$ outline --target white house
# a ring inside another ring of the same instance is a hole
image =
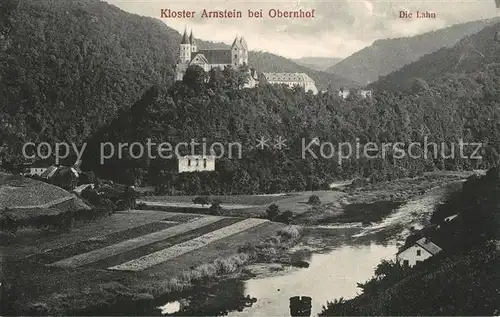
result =
[[[275,73],[265,72],[261,74],[260,79],[263,83],[271,84],[272,85],[276,84],[281,85],[286,85],[290,88],[297,86],[302,87],[306,92],[310,91],[314,94],[318,94],[318,90],[313,79],[310,78],[307,74],[303,73]]]
[[[36,175],[41,176],[47,169],[47,167],[30,167],[29,170],[29,175],[33,176]]]
[[[46,160],[39,160],[27,166],[29,167],[25,168],[24,175],[28,175],[33,176],[35,175],[40,176],[51,166],[50,161]]]
[[[198,172],[211,171],[215,171],[215,156],[207,155],[187,155],[178,158],[178,173],[189,172]]]
[[[343,99],[347,99],[350,94],[350,93],[349,89],[345,89],[343,88],[338,91],[339,98],[340,96]]]
[[[442,251],[440,247],[433,243],[425,237],[420,239],[414,244],[407,248],[400,251],[396,254],[396,258],[404,264],[411,267],[433,256]]]
[[[372,96],[372,90],[360,90],[359,95],[360,93],[360,96],[364,99],[373,97]]]
[[[357,95],[363,99],[370,98],[372,97],[372,90],[358,90],[357,93]],[[345,88],[341,88],[338,92],[338,96],[342,98],[342,99],[346,99],[350,96],[351,92],[350,90]]]

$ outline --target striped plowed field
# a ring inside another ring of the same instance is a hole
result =
[[[144,271],[182,256],[189,256],[189,253],[207,248],[219,241],[258,227],[267,222],[266,220],[186,214],[177,214],[165,212],[132,211],[127,213],[127,218],[133,218],[137,216],[141,220],[134,225],[132,221],[128,221],[129,226],[115,226],[114,230],[104,229],[101,224],[95,224],[94,230],[90,227],[81,230],[81,239],[77,239],[73,234],[69,242],[60,244],[24,258],[32,263],[41,264],[54,269],[62,268],[69,269],[85,268],[103,270],[111,272]],[[146,220],[148,214],[152,216],[150,221]]]

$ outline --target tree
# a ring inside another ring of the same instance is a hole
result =
[[[280,212],[279,208],[277,204],[273,203],[268,207],[266,211],[267,215],[267,219],[271,220],[272,221],[276,220],[276,219],[280,213]]]
[[[286,224],[290,224],[294,216],[293,212],[289,210],[287,210],[281,214],[277,217],[278,221]]]
[[[184,75],[183,79],[183,83],[187,86],[195,90],[196,91],[200,91],[203,86],[208,80],[209,79],[208,75],[204,70],[204,69],[197,65],[193,65],[189,66]]]
[[[308,204],[313,206],[317,206],[321,204],[320,198],[316,195],[311,195],[313,196],[310,196],[308,200]]]
[[[193,203],[202,205],[203,208],[205,204],[206,205],[210,203],[210,201],[209,197],[205,196],[199,196],[193,199]]]
[[[216,216],[221,215],[223,209],[222,208],[219,202],[213,202],[209,209],[210,216],[211,215],[212,215]]]

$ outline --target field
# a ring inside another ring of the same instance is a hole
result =
[[[223,196],[209,196],[209,200],[217,200],[221,202],[221,206],[224,210],[223,214],[226,216],[257,217],[265,215],[267,207],[275,202],[281,211],[291,210],[296,214],[304,213],[310,209],[310,205],[307,204],[308,200],[311,195],[316,195],[320,198],[321,202],[325,204],[338,202],[346,194],[341,191],[333,190],[323,190],[319,191],[311,191],[297,192],[278,195],[245,195]],[[147,196],[137,202],[144,203],[152,209],[164,208],[173,211],[177,208],[189,210],[202,209],[208,209],[210,204],[202,206],[193,204],[192,201],[196,196]]]
[[[71,232],[54,235],[30,234],[25,237],[19,237],[10,245],[2,248],[2,294],[8,294],[5,302],[16,303],[6,311],[30,313],[40,304],[53,314],[69,314],[68,307],[73,311],[90,307],[98,302],[109,301],[126,293],[131,296],[146,292],[150,294],[160,291],[156,285],[160,281],[165,283],[172,278],[184,276],[193,268],[236,256],[242,257],[235,262],[247,260],[248,256],[238,252],[240,248],[250,242],[255,243],[276,234],[282,225],[259,219],[251,219],[232,217],[221,217],[173,213],[157,211],[132,210],[124,212],[118,212],[107,218],[79,225]]]

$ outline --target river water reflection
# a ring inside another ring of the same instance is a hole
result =
[[[304,269],[295,269],[285,275],[249,280],[245,282],[245,295],[249,295],[258,299],[256,303],[240,312],[231,312],[228,316],[290,316],[289,309],[289,298],[295,296],[310,296],[312,300],[312,316],[316,316],[327,302],[340,297],[349,298],[354,297],[360,291],[356,283],[368,280],[373,274],[375,268],[383,258],[393,258],[397,249],[395,245],[382,245],[373,243],[369,245],[345,245],[323,254],[312,254],[309,267]]]

